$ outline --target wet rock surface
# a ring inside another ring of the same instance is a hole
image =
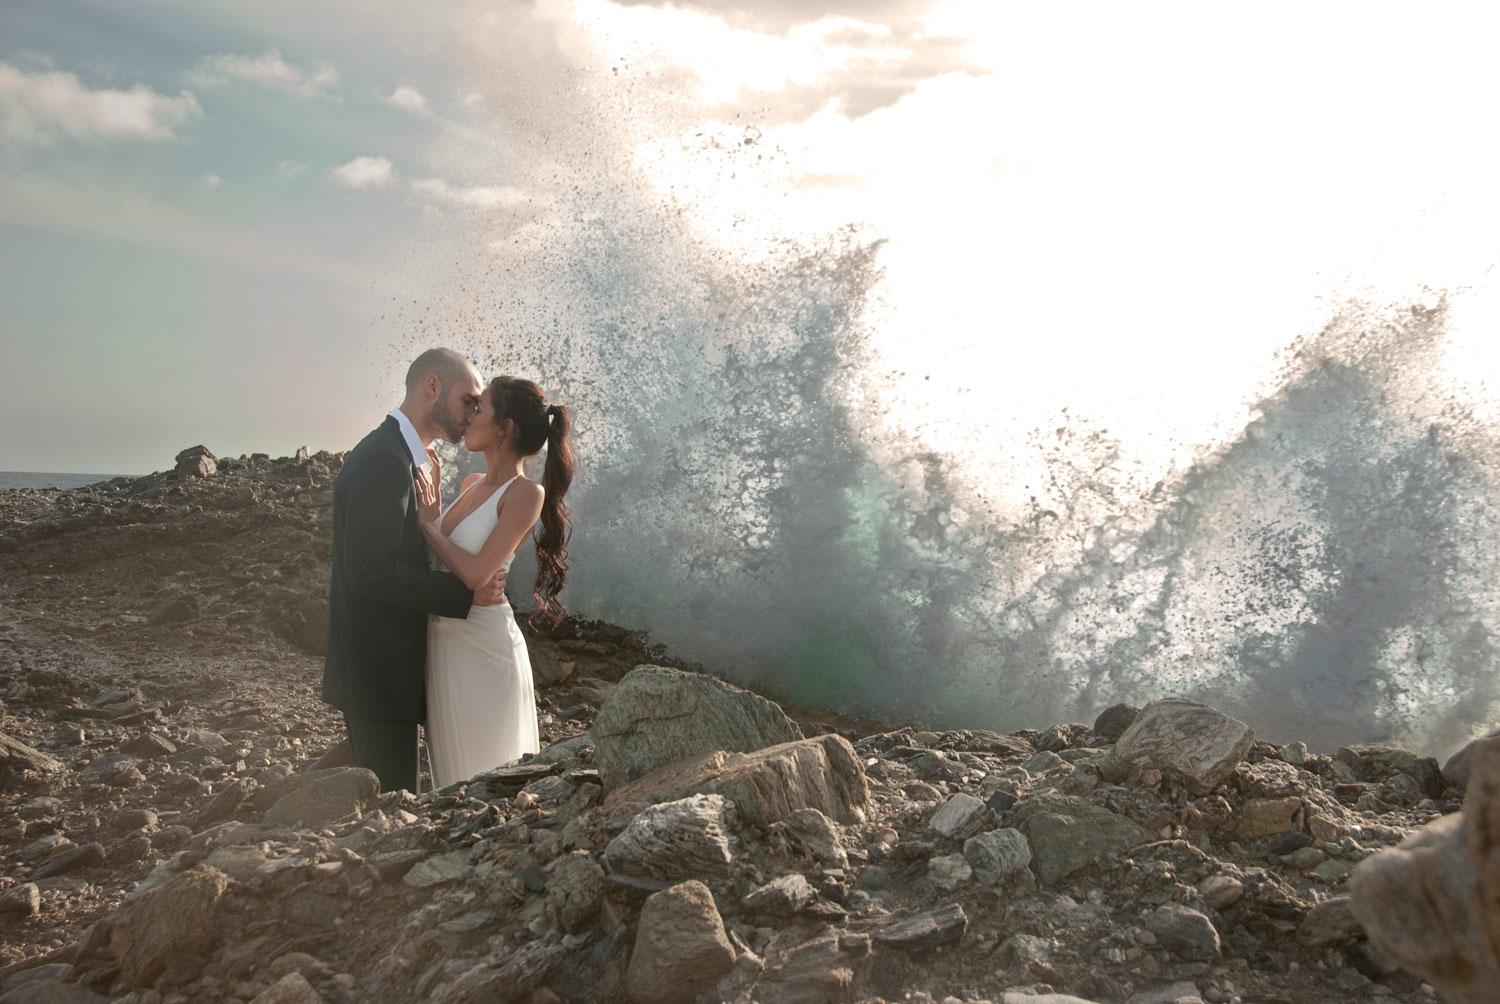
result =
[[[165,473],[68,491],[0,493],[0,1000],[119,1001],[124,1003],[587,1000],[1181,1002],[1439,1001],[1438,993],[1405,968],[1449,959],[1442,937],[1404,943],[1349,890],[1360,862],[1411,839],[1368,889],[1398,891],[1414,866],[1439,891],[1480,875],[1455,778],[1487,769],[1478,753],[1443,768],[1421,753],[1373,743],[1325,753],[1257,741],[1245,725],[1188,701],[1104,708],[1093,725],[1039,723],[1040,731],[933,730],[855,719],[729,688],[614,625],[570,621],[545,636],[526,627],[537,670],[543,753],[433,793],[386,793],[339,755],[341,721],[318,700],[332,485],[340,456],[221,458],[195,447]],[[1455,957],[1483,959],[1487,944],[1472,881],[1460,916],[1477,934]],[[617,692],[607,739],[589,732]],[[714,731],[683,728],[705,706]]]

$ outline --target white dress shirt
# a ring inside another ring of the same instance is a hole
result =
[[[416,429],[410,420],[401,409],[397,408],[390,413],[391,417],[395,418],[412,458],[413,464],[422,469],[430,479],[433,473],[430,459],[427,454],[427,444],[423,443]]]

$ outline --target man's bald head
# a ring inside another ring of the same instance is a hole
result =
[[[436,376],[445,390],[456,380],[467,376],[473,367],[465,357],[453,350],[445,348],[434,348],[422,352],[412,363],[408,369],[405,380],[406,392],[410,394],[417,390],[425,379],[431,376]]]
[[[451,349],[435,348],[422,352],[409,367],[406,378],[406,397],[401,409],[411,418],[425,439],[443,438],[455,443],[462,439],[464,430],[477,407],[483,386],[476,368],[464,357]]]

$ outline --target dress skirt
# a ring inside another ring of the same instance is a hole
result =
[[[427,738],[435,787],[442,788],[539,750],[538,725],[531,668],[526,643],[509,604],[472,607],[466,619],[432,616],[429,624],[426,674]]]

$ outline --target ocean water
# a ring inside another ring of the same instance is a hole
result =
[[[9,471],[0,471],[0,491],[23,489],[70,489],[82,487],[111,479],[119,475],[101,474],[29,472]]]

